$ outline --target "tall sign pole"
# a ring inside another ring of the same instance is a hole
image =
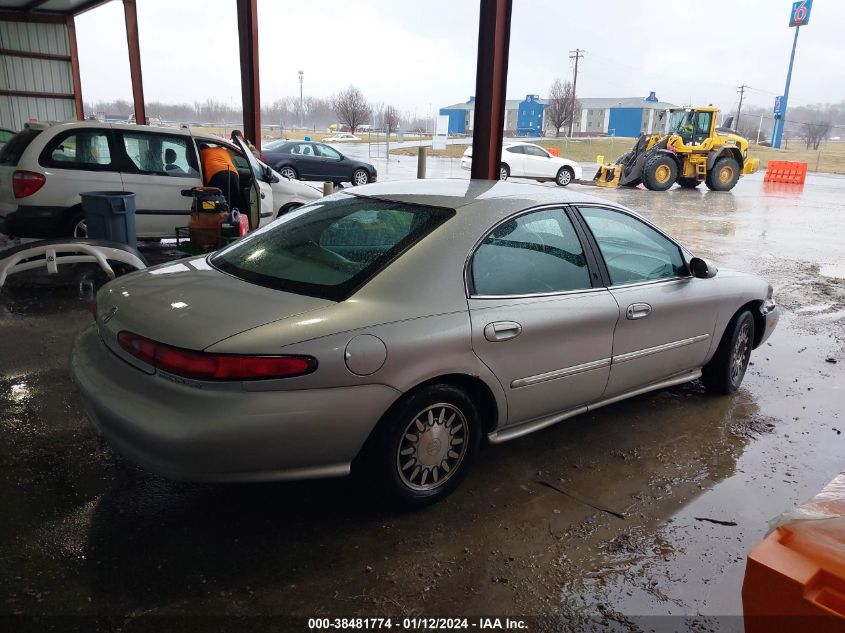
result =
[[[786,118],[789,92],[796,49],[800,26],[808,24],[813,0],[801,0],[793,3],[790,18],[790,27],[795,27],[795,31],[784,92],[782,96],[776,99],[772,140],[772,146],[780,149]]]

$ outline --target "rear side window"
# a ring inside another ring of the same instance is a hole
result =
[[[214,255],[210,262],[221,270],[258,285],[338,301],[346,298],[452,215],[454,211],[441,208],[405,204],[360,197],[344,196],[335,199],[313,204],[291,213]]]
[[[590,288],[591,284],[586,261],[581,244],[569,219],[561,208],[529,213],[507,221],[492,230],[477,249],[472,260],[472,278],[475,296],[501,296],[555,293]]]
[[[129,159],[131,170],[137,173],[177,177],[198,177],[196,157],[191,139],[181,136],[173,136],[158,134],[127,132],[120,132],[125,152]]]
[[[26,129],[13,136],[0,150],[0,165],[17,166],[25,150],[42,130]]]
[[[46,145],[39,158],[39,163],[43,166],[49,166],[61,169],[97,170],[106,170],[112,167],[112,155],[109,138],[110,134],[108,130],[100,129],[77,129],[64,132],[58,135]]]

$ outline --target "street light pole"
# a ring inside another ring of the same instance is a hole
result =
[[[302,129],[304,126],[304,122],[303,115],[304,117],[303,96],[303,85],[304,71],[299,69],[298,74],[300,89],[300,128]]]

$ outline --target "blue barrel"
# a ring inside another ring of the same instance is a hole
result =
[[[131,192],[117,191],[97,191],[81,193],[82,204],[87,230],[88,238],[118,242],[133,247],[137,246],[135,219],[135,194]]]

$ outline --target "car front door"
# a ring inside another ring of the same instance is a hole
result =
[[[609,278],[610,291],[618,304],[620,314],[614,337],[610,378],[605,396],[610,397],[700,368],[710,347],[717,314],[716,285],[689,275],[681,247],[646,222],[624,211],[602,207],[579,205],[579,210],[602,255]]]
[[[344,160],[344,157],[336,150],[324,144],[317,143],[314,147],[318,156],[320,173],[322,177],[327,180],[340,181],[351,181],[351,172],[348,168],[349,162]]]
[[[125,189],[135,193],[136,215],[136,226],[139,237],[173,237],[177,226],[186,226],[190,215],[191,199],[181,195],[181,190],[202,185],[195,147],[189,135],[164,134],[141,131],[115,130],[118,148],[122,155],[122,176]]]
[[[549,178],[555,176],[554,164],[549,155],[546,151],[538,147],[530,145],[523,146],[525,158],[524,163],[524,171],[526,176],[531,177],[545,177]]]
[[[546,208],[524,213],[500,223],[481,242],[473,255],[467,271],[473,350],[501,382],[507,397],[509,426],[544,419],[559,413],[574,410],[600,397],[606,386],[611,361],[613,330],[618,318],[618,306],[590,262],[568,213],[561,208]]]
[[[256,229],[269,218],[273,218],[276,210],[271,184],[267,181],[268,176],[265,170],[248,147],[241,137],[235,137],[234,141],[241,152],[232,155],[240,171],[241,166],[238,162],[238,158],[247,164],[250,176],[248,188],[249,204],[249,223],[251,229]]]

